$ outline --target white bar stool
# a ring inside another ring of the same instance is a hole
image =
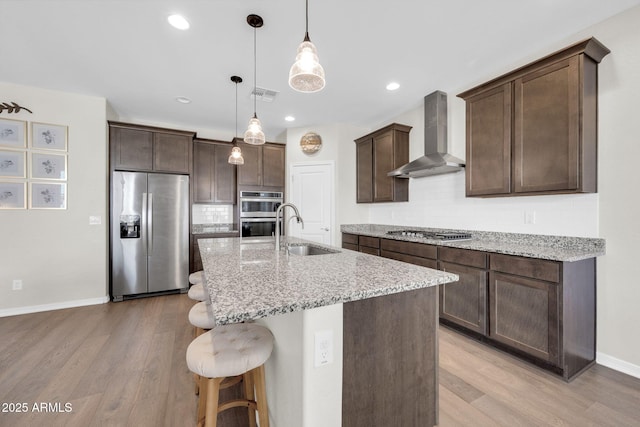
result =
[[[213,329],[216,325],[214,316],[211,305],[203,301],[195,304],[190,310],[188,315],[189,321],[196,329],[195,332],[195,337],[199,336],[207,330]]]
[[[189,298],[196,301],[208,301],[208,296],[204,287],[204,273],[201,269],[201,271],[195,272],[189,275],[189,281],[192,286],[190,286],[188,293]]]
[[[200,376],[200,391],[197,420],[199,425],[204,420],[204,427],[217,427],[217,414],[227,409],[244,406],[248,407],[250,427],[256,426],[256,412],[257,410],[260,427],[269,427],[265,382],[264,364],[269,358],[273,348],[273,336],[267,328],[252,323],[245,324],[220,325],[194,339],[187,349],[186,358],[189,369],[195,374]],[[244,381],[245,399],[232,400],[224,403],[219,403],[219,390],[239,382],[240,375]]]

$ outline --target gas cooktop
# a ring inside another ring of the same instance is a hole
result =
[[[472,234],[461,232],[432,232],[421,230],[397,230],[393,231],[388,231],[387,235],[404,236],[409,237],[430,239],[437,240],[452,241],[469,240],[472,238]]]

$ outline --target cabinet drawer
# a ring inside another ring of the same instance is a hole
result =
[[[419,243],[409,242],[387,239],[381,239],[380,244],[380,248],[383,250],[390,251],[402,254],[406,254],[424,258],[429,258],[433,260],[437,259],[437,249],[435,246]]]
[[[359,244],[358,243],[358,235],[345,233],[342,233],[342,244],[347,243],[355,245]]]
[[[342,248],[355,251],[358,251],[358,245],[349,243],[343,241],[342,246]]]
[[[470,250],[447,247],[439,247],[439,260],[442,261],[484,269],[487,267],[487,253]]]
[[[380,246],[380,239],[378,238],[366,236],[359,236],[358,239],[358,243],[361,247],[364,246],[372,248],[379,248]]]
[[[558,262],[529,258],[497,254],[490,255],[490,269],[494,271],[498,271],[526,277],[558,283],[560,282],[560,266]]]
[[[368,254],[373,255],[379,256],[380,255],[379,251],[380,253],[379,249],[365,246],[360,246],[359,249],[360,252]]]
[[[437,261],[435,260],[406,254],[389,251],[382,249],[379,254],[383,257],[405,262],[412,264],[430,268],[435,269],[437,268]]]

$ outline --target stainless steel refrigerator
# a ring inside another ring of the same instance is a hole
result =
[[[114,301],[120,301],[127,297],[166,291],[188,289],[189,263],[189,176],[179,175],[130,172],[113,172],[111,188],[111,296]]]

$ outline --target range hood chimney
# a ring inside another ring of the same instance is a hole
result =
[[[390,172],[386,175],[401,178],[412,178],[458,172],[464,168],[465,162],[447,153],[447,93],[440,91],[436,91],[424,97],[424,148],[425,155]]]

